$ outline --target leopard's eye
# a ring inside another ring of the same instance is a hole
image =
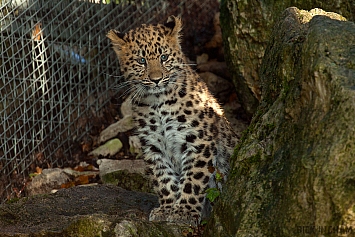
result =
[[[168,55],[164,54],[162,56],[161,54],[161,58],[160,56],[162,62],[167,61],[168,57]]]
[[[139,62],[137,63],[144,64],[146,63],[146,59],[142,57],[143,58],[139,58],[137,61]]]

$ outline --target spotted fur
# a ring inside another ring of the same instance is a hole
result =
[[[222,184],[215,179],[216,173],[220,173],[225,181],[227,177],[229,167],[228,160],[231,155],[237,139],[224,115],[220,106],[198,74],[190,68],[181,50],[180,41],[181,19],[171,16],[165,25],[144,25],[125,34],[111,30],[107,35],[111,42],[120,62],[121,71],[127,80],[122,84],[128,87],[127,91],[130,95],[133,111],[133,117],[137,124],[137,134],[140,140],[145,158],[153,173],[153,184],[159,197],[160,206],[151,211],[149,219],[153,221],[167,221],[194,224],[199,221],[207,208],[206,195],[206,189]]]

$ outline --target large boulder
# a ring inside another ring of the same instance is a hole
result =
[[[254,113],[261,99],[260,80],[259,73],[260,67],[268,41],[269,41],[272,29],[274,24],[280,16],[283,10],[289,7],[295,6],[301,9],[311,9],[316,7],[341,14],[349,20],[355,21],[355,4],[353,0],[287,0],[281,1],[271,0],[267,1],[249,0],[244,1],[236,0],[222,0],[221,5],[221,26],[223,34],[223,39],[225,51],[225,57],[240,100],[243,107],[251,116]]]
[[[355,79],[355,26],[353,22],[346,21],[339,15],[316,9],[309,12],[288,7],[274,28],[261,65],[260,76],[261,81],[262,101],[247,131],[236,149],[232,164],[232,170],[227,187],[214,209],[214,214],[206,228],[205,236],[354,236],[355,232]]]

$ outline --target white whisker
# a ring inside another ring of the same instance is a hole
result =
[[[134,93],[131,97],[132,104],[133,103],[138,100],[135,99],[139,96],[141,90],[143,89],[139,88],[137,90],[136,89]]]
[[[142,97],[145,93],[145,88],[144,87],[140,87],[137,91],[136,95],[134,99],[136,100],[134,101],[140,101]]]
[[[122,75],[119,76],[106,73],[103,73],[106,75],[111,77],[120,78],[124,78],[124,76]]]
[[[114,86],[114,89],[119,90],[131,84],[131,82],[124,82],[119,84]]]

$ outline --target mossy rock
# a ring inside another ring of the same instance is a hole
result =
[[[140,173],[132,173],[127,170],[118,170],[120,171],[115,171],[111,173],[106,174],[101,177],[102,182],[106,184],[113,184],[128,190],[146,192],[153,192],[152,187],[150,181],[148,177]]]
[[[340,236],[353,236],[355,232],[355,129],[355,68],[355,24],[334,13],[327,13],[318,9],[309,12],[290,7],[283,14],[273,31],[262,62],[260,74],[262,89],[262,100],[249,128],[236,149],[232,162],[232,168],[228,183],[219,201],[214,208],[214,213],[206,228],[206,236]]]

